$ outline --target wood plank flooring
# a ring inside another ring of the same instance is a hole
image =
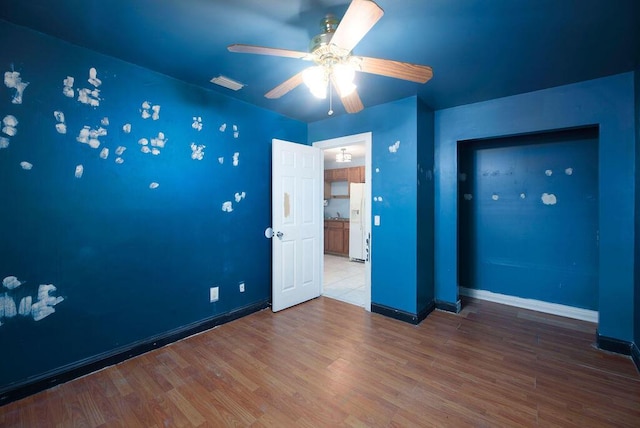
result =
[[[511,427],[524,426],[595,427],[640,427],[640,376],[630,358],[594,349],[595,325],[472,299],[467,300],[460,315],[436,311],[417,327],[365,311],[361,308],[323,297],[275,314],[267,309],[0,408],[0,427],[202,427],[243,426],[260,427]]]

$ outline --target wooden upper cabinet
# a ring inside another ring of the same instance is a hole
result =
[[[347,194],[333,195],[331,189],[331,183],[336,182],[359,183],[365,183],[365,166],[359,166],[357,167],[330,169],[326,169],[324,172],[324,199],[335,198],[349,198],[349,186],[347,186]]]
[[[348,181],[348,173],[347,169],[343,168],[339,168],[337,169],[329,170],[332,171],[332,181]]]
[[[345,181],[352,183],[364,183],[364,166],[359,166],[357,167],[344,168],[332,169],[328,169],[324,171],[324,180],[328,182]]]
[[[364,171],[364,166],[357,166],[359,167],[354,167],[348,168],[348,180],[346,180],[350,183],[363,183],[365,182]]]

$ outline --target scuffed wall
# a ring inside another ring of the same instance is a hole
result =
[[[462,287],[598,311],[598,128],[582,128],[559,132],[536,133],[529,135],[459,142],[458,150],[458,282]]]
[[[0,69],[4,78],[0,91],[0,196],[4,202],[0,214],[0,281],[0,338],[3,366],[12,370],[0,370],[0,390],[100,357],[150,337],[269,300],[271,289],[271,244],[263,232],[270,224],[271,138],[306,141],[306,125],[138,67],[0,21]],[[218,287],[218,301],[210,302],[210,287]]]
[[[598,333],[603,336],[631,342],[633,335],[633,236],[635,181],[635,127],[633,89],[634,73],[626,73],[604,78],[458,107],[435,111],[436,182],[436,300],[452,302],[458,298],[457,235],[457,145],[459,141],[517,135],[588,126],[597,126],[599,130],[598,167],[598,304],[599,316]],[[553,202],[550,191],[545,199],[549,203]]]

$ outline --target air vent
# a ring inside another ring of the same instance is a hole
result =
[[[220,74],[220,76],[212,78],[210,82],[229,89],[236,91],[242,89],[245,85],[239,82],[224,76]]]

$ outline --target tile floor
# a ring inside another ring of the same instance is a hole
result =
[[[324,254],[324,273],[323,296],[335,299],[365,308],[365,301],[366,297],[365,288],[365,268],[364,263],[351,261],[346,257]]]

